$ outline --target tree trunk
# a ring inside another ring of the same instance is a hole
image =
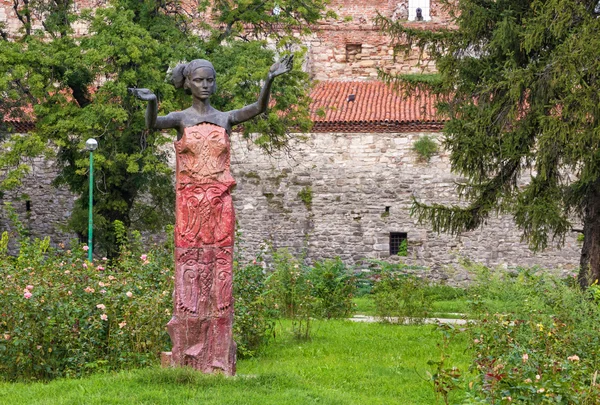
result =
[[[600,179],[592,184],[586,198],[583,221],[584,223],[583,233],[584,237],[580,260],[580,270],[578,279],[581,287],[585,289],[596,281],[600,282]]]

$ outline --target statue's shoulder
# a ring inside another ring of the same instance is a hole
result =
[[[195,126],[199,124],[206,123],[210,123],[225,128],[229,133],[231,129],[230,116],[229,112],[224,112],[214,109],[210,113],[206,114],[200,114],[192,108],[182,111],[182,127],[185,128]]]

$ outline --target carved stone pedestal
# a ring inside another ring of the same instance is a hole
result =
[[[230,375],[235,375],[236,346],[232,336],[233,314],[232,277],[234,226],[235,221],[230,191],[235,184],[229,170],[230,143],[225,129],[211,124],[202,124],[185,129],[182,139],[175,142],[177,160],[176,179],[175,275],[174,314],[167,326],[173,345],[170,363],[175,366],[191,366],[205,373],[220,372]]]

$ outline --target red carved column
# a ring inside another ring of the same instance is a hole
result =
[[[236,364],[236,346],[232,336],[233,313],[232,278],[234,228],[235,221],[231,193],[235,182],[230,173],[230,142],[225,128],[205,123],[192,127],[186,128],[181,139],[175,142],[176,156],[176,186],[175,273],[174,314],[167,326],[173,344],[171,364],[178,366],[189,365],[205,373],[218,372],[234,376]]]

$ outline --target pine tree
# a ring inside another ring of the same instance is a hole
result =
[[[14,9],[22,25],[21,31],[16,35],[0,25],[0,130],[11,132],[6,123],[34,108],[28,119],[35,119],[35,129],[25,136],[13,136],[5,140],[0,155],[0,188],[15,188],[29,168],[24,158],[44,154],[57,160],[60,170],[55,184],[65,184],[79,196],[70,221],[72,229],[84,236],[87,232],[88,155],[83,151],[86,138],[95,137],[100,144],[95,156],[95,239],[110,254],[115,248],[113,225],[115,220],[140,229],[156,229],[173,220],[173,178],[162,146],[174,138],[144,129],[144,104],[127,93],[127,87],[150,88],[159,98],[162,113],[188,108],[190,101],[183,91],[176,91],[167,80],[167,71],[180,61],[204,58],[211,60],[217,71],[218,93],[212,101],[214,107],[223,110],[234,109],[255,102],[262,82],[278,52],[291,52],[298,41],[294,33],[304,32],[326,14],[324,0],[230,1],[196,2],[173,0],[113,0],[96,9],[79,10],[74,0],[14,0]],[[289,131],[305,131],[310,127],[307,73],[302,72],[298,61],[293,71],[275,82],[271,93],[275,102],[269,112],[244,125],[244,135],[256,134],[255,143],[268,150],[286,145]],[[299,60],[303,51],[296,51]]]
[[[552,244],[563,246],[566,235],[577,230],[577,223],[583,223],[584,243],[581,251],[579,281],[584,288],[600,278],[600,22],[598,0],[461,0],[445,2],[454,22],[449,28],[432,31],[426,31],[379,16],[376,23],[391,36],[399,52],[404,47],[417,46],[435,60],[439,73],[434,80],[420,81],[382,73],[385,80],[403,83],[408,89],[425,88],[441,96],[438,111],[449,119],[444,128],[444,147],[448,150],[453,171],[468,180],[457,188],[465,204],[447,206],[414,200],[412,210],[421,222],[430,222],[434,230],[455,234],[477,228],[491,215],[510,213],[532,249],[541,250]]]

